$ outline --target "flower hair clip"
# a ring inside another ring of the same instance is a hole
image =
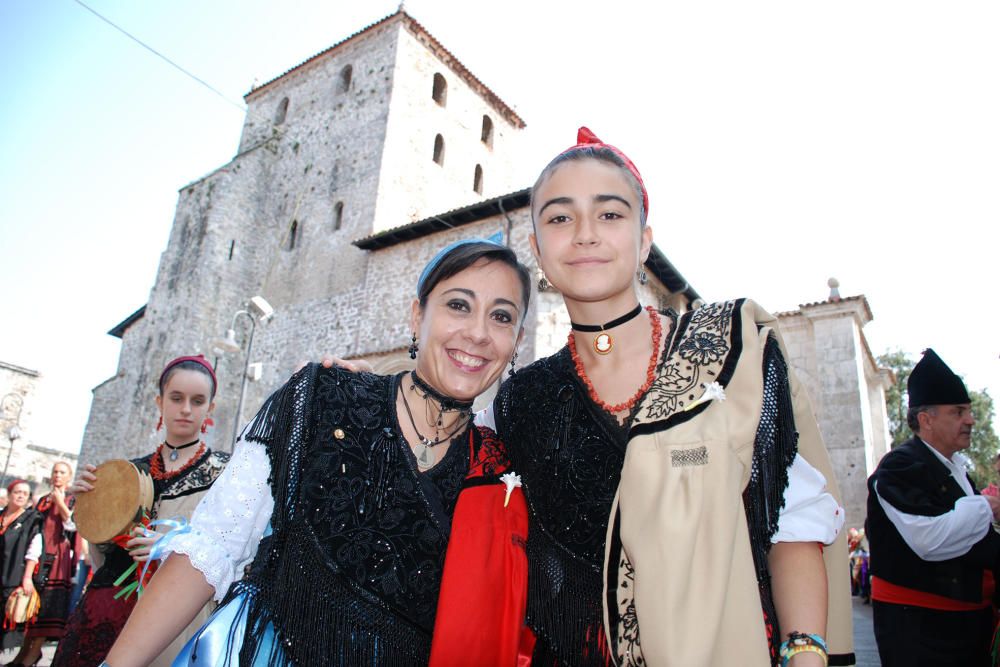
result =
[[[501,476],[500,479],[504,484],[506,488],[505,500],[504,501],[504,507],[508,506],[511,495],[514,489],[522,486],[521,476],[513,472],[508,472]]]
[[[688,404],[684,409],[685,412],[692,409],[697,406],[712,400],[725,401],[726,397],[723,387],[717,382],[713,381],[707,385],[703,385],[705,390],[701,397]]]

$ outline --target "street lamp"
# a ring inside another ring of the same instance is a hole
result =
[[[0,479],[0,484],[6,485],[7,473],[11,456],[15,441],[21,437],[19,422],[23,406],[23,397],[18,393],[12,392],[5,395],[0,401],[0,412],[5,415],[7,411],[6,405],[9,399],[13,400],[16,399],[17,407],[13,424],[5,431],[9,441],[9,447],[6,458],[2,476]]]
[[[250,361],[254,336],[257,322],[265,323],[274,315],[274,308],[260,295],[251,298],[244,309],[238,310],[232,318],[231,325],[227,330],[224,337],[214,342],[213,347],[222,352],[237,352],[241,351],[241,345],[237,342],[235,329],[238,320],[243,316],[250,321],[250,331],[247,341],[247,348],[237,409],[234,418],[232,441],[230,449],[234,447],[239,433],[239,429],[242,423],[242,409],[246,391],[249,374]]]

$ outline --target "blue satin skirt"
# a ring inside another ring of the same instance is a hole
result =
[[[248,610],[248,592],[242,591],[224,605],[219,607],[195,636],[193,636],[174,660],[173,667],[229,667],[239,664],[239,655],[245,634]],[[252,667],[266,667],[273,650],[276,649],[279,664],[284,661],[284,654],[280,647],[275,647],[274,628],[269,623],[261,638],[254,662]]]

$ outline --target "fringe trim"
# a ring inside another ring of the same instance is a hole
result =
[[[412,665],[426,665],[430,657],[431,633],[400,617],[398,613],[369,593],[350,583],[319,556],[319,547],[304,526],[291,528],[283,548],[272,544],[268,566],[252,573],[249,577],[263,579],[242,584],[255,592],[248,597],[247,621],[243,644],[239,654],[239,665],[248,667],[260,660],[269,667],[322,665],[408,667]],[[275,635],[269,651],[263,641],[269,625]]]
[[[527,624],[535,633],[538,639],[532,661],[532,667],[545,667],[551,665],[572,665],[576,667],[604,667],[611,664],[606,645],[603,627],[603,592],[601,566],[595,567],[572,556],[555,540],[546,533],[537,530],[529,532],[527,547],[529,563]]]
[[[795,428],[787,365],[781,354],[776,338],[771,334],[766,342],[763,357],[763,407],[755,438],[750,481],[743,494],[752,552],[762,606],[766,621],[773,627],[769,640],[772,663],[778,665],[778,651],[781,635],[771,590],[767,559],[771,544],[770,540],[777,530],[780,511],[784,505],[784,493],[788,484],[788,469],[797,454],[798,434]]]

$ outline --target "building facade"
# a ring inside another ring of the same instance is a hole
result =
[[[39,397],[44,388],[44,378],[38,371],[0,361],[0,471],[0,488],[4,488],[15,479],[27,480],[34,490],[47,492],[52,466],[59,461],[68,462],[74,469],[78,456],[45,446],[37,440],[39,414],[35,407],[41,404]]]

